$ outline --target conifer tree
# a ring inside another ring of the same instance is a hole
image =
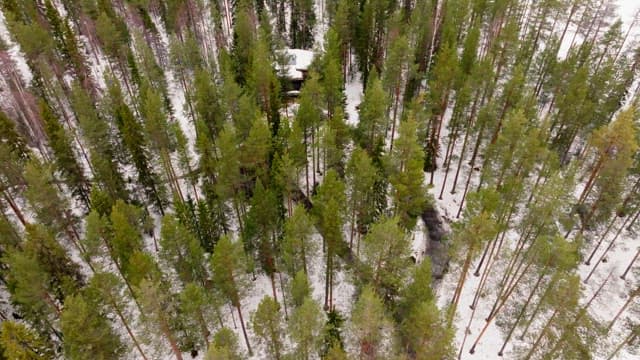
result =
[[[375,184],[381,177],[379,171],[374,165],[371,159],[363,149],[358,147],[353,150],[350,160],[347,164],[345,177],[347,187],[348,205],[348,213],[350,225],[350,230],[349,247],[353,248],[354,236],[358,240],[356,246],[356,253],[359,253],[359,241],[361,234],[365,232],[368,226],[374,219],[375,211],[375,207],[373,203],[374,198]]]
[[[376,72],[374,72],[368,81],[363,102],[360,106],[359,115],[358,129],[360,133],[362,147],[366,149],[370,155],[374,153],[373,152],[378,143],[384,143],[384,137],[388,123],[387,108],[388,110],[387,97],[380,80]]]
[[[120,280],[115,274],[108,272],[96,272],[85,289],[87,300],[91,303],[93,307],[113,316],[117,317],[118,321],[123,325],[138,354],[145,360],[149,359],[141,347],[141,341],[134,331],[131,316],[127,311],[129,299],[124,295],[122,290],[123,286]]]
[[[426,193],[423,183],[422,162],[423,155],[418,143],[417,134],[417,125],[415,119],[410,115],[407,119],[400,124],[399,135],[394,149],[389,158],[389,181],[393,187],[392,194],[394,214],[399,217],[400,224],[406,229],[412,229],[416,223],[416,219],[422,212],[427,202]]]
[[[325,309],[332,309],[333,299],[333,277],[335,270],[335,258],[343,252],[344,246],[342,235],[342,229],[343,225],[345,196],[344,191],[344,184],[338,177],[337,173],[333,170],[329,170],[325,176],[323,183],[318,187],[316,195],[314,198],[314,212],[320,233],[323,237],[324,242],[322,247],[326,250],[325,287],[325,301],[324,305]]]
[[[314,2],[310,0],[293,0],[291,3],[291,17],[290,32],[292,48],[309,49],[313,46],[313,31],[316,20],[315,15]]]
[[[218,294],[212,291],[208,291],[202,286],[195,283],[188,283],[180,293],[178,297],[178,312],[182,326],[188,337],[194,339],[196,348],[206,348],[210,335],[210,325],[216,321],[222,327],[224,324],[222,320],[220,310],[221,302]]]
[[[467,211],[464,222],[455,229],[453,236],[460,249],[464,249],[465,254],[464,261],[452,301],[452,306],[449,315],[449,324],[452,320],[464,286],[469,268],[473,259],[482,247],[482,243],[494,237],[497,232],[497,225],[492,216],[494,210],[497,205],[498,198],[496,193],[488,190],[483,190],[473,195],[467,206]]]
[[[302,271],[298,271],[295,275],[291,281],[290,286],[290,299],[294,309],[302,305],[305,299],[311,296],[312,290],[307,274]]]
[[[89,191],[86,178],[84,174],[84,170],[80,165],[74,153],[71,142],[62,126],[47,103],[42,101],[40,105],[41,113],[45,126],[45,130],[49,139],[49,143],[55,156],[57,168],[71,187],[75,195],[87,206],[89,205]]]
[[[252,329],[258,338],[260,344],[264,344],[266,348],[266,353],[269,359],[280,360],[284,355],[284,326],[279,304],[271,297],[265,296],[261,301],[257,309],[251,316]]]
[[[412,307],[401,325],[401,330],[402,336],[407,345],[408,353],[412,355],[417,359],[444,359],[452,356],[453,350],[453,338],[454,334],[451,327],[448,327],[445,320],[442,316],[433,299],[420,302]]]
[[[292,276],[302,270],[305,274],[308,273],[308,262],[317,254],[317,248],[311,237],[313,229],[313,224],[312,220],[307,213],[304,207],[300,205],[295,205],[292,216],[286,219],[284,226],[284,235],[282,245],[282,256],[286,271]]]
[[[238,348],[237,338],[234,332],[228,328],[222,328],[215,333],[213,341],[210,345],[205,358],[207,360],[238,360],[243,359]]]
[[[245,247],[248,251],[255,252],[255,255],[262,269],[269,277],[271,282],[273,298],[277,301],[275,275],[278,270],[276,260],[281,225],[280,223],[279,210],[275,192],[272,188],[265,188],[259,179],[254,189],[251,208],[247,215],[245,230],[243,237],[245,243]]]
[[[121,198],[125,201],[128,197],[123,176],[118,166],[112,131],[105,119],[98,112],[88,95],[78,86],[72,87],[72,104],[83,138],[87,143],[89,150],[94,176],[93,181],[98,183],[102,189],[108,193],[112,198]]]
[[[77,220],[68,209],[68,203],[55,186],[55,181],[49,165],[43,164],[36,158],[31,158],[25,167],[24,177],[28,186],[24,193],[26,199],[38,222],[48,227],[56,236],[64,234],[69,241],[80,251],[82,251],[79,241],[79,236],[76,228]]]
[[[162,225],[160,241],[160,258],[170,265],[176,272],[180,280],[183,284],[194,282],[204,286],[207,280],[207,275],[204,257],[204,252],[195,236],[172,215],[165,215],[162,221]]]
[[[163,186],[159,183],[157,176],[153,168],[148,149],[147,139],[144,134],[143,127],[135,117],[129,106],[125,103],[118,85],[112,80],[109,88],[109,92],[114,119],[121,137],[123,145],[127,152],[131,162],[136,168],[138,175],[138,181],[142,186],[145,193],[150,203],[163,215],[166,203]]]
[[[176,308],[171,295],[167,292],[170,290],[165,287],[157,280],[144,279],[139,285],[137,291],[142,310],[142,317],[150,333],[158,338],[164,338],[169,344],[174,355],[178,360],[182,360],[182,352],[178,342],[178,338],[176,334],[178,325],[176,317]]]
[[[223,236],[217,243],[211,258],[211,269],[213,273],[213,280],[219,286],[220,292],[237,310],[247,347],[248,353],[252,354],[251,348],[247,334],[241,308],[241,300],[248,286],[246,279],[245,268],[245,256],[241,244],[232,242],[230,238]]]
[[[55,295],[54,291],[51,287],[51,276],[43,268],[34,257],[19,251],[15,251],[4,256],[3,262],[10,267],[10,271],[6,276],[8,286],[11,292],[11,299],[13,303],[21,312],[25,318],[42,336],[47,337],[55,336],[60,338],[59,329],[54,325],[61,312],[61,305]]]
[[[255,97],[258,105],[266,117],[269,124],[272,136],[277,135],[280,124],[279,114],[280,100],[280,90],[278,81],[272,63],[272,57],[270,53],[270,47],[264,33],[261,33],[252,51],[252,60],[250,64],[250,70],[247,80],[247,85]]]
[[[583,221],[582,229],[588,226],[591,221],[599,222],[611,212],[621,199],[622,182],[625,174],[632,165],[632,157],[638,147],[636,136],[636,131],[632,123],[633,107],[620,113],[615,121],[607,126],[603,126],[594,133],[591,141],[594,151],[594,157],[588,179],[579,199],[579,203],[584,203],[592,194],[595,199],[591,201],[590,207]]]
[[[383,300],[387,301],[391,301],[398,293],[407,276],[409,262],[409,239],[407,235],[400,227],[398,223],[398,218],[382,218],[378,222],[373,224],[370,230],[365,237],[363,249],[361,254],[363,269],[363,278],[368,280],[372,287]]]
[[[171,154],[173,152],[175,140],[169,126],[162,102],[161,95],[148,86],[145,92],[141,98],[142,103],[140,107],[143,118],[144,129],[149,139],[150,149],[159,156],[160,162],[164,171],[165,177],[173,194],[174,198],[184,201],[183,193],[179,183],[178,176],[172,163]]]
[[[306,297],[301,305],[294,310],[289,321],[288,327],[291,338],[296,343],[295,352],[295,358],[303,360],[307,360],[313,357],[313,355],[318,353],[319,348],[324,317],[318,304],[309,297]]]
[[[355,48],[360,69],[363,75],[363,82],[368,84],[369,75],[375,70],[380,71],[382,67],[382,63],[384,47],[384,42],[386,35],[386,31],[387,21],[393,12],[395,5],[387,0],[367,0],[361,4],[361,10],[356,29],[356,38]]]
[[[245,205],[243,200],[244,196],[243,187],[244,180],[241,170],[240,158],[241,154],[237,137],[237,133],[233,126],[228,124],[223,127],[217,140],[219,149],[218,174],[217,181],[215,185],[216,193],[222,200],[231,202],[233,209],[238,220],[239,230],[244,231],[243,225],[244,209]]]
[[[411,279],[407,285],[402,289],[396,310],[396,317],[400,319],[406,318],[408,311],[424,301],[430,301],[435,298],[430,285],[432,276],[431,271],[431,263],[429,258],[425,258],[421,263],[414,268]]]
[[[3,352],[4,359],[19,359],[30,360],[55,358],[52,350],[45,340],[26,326],[17,322],[9,320],[4,320],[0,330],[0,342]]]
[[[61,327],[64,338],[64,342],[65,356],[71,359],[84,359],[88,354],[97,359],[113,359],[121,356],[124,350],[120,339],[114,331],[105,314],[101,313],[99,308],[92,307],[91,304],[86,301],[82,295],[76,295],[65,298],[64,309],[61,316]]]
[[[400,110],[401,92],[405,80],[406,82],[405,73],[407,72],[409,47],[407,40],[405,36],[400,36],[392,42],[385,64],[385,69],[382,75],[382,80],[383,86],[387,93],[392,95],[390,96],[391,108],[391,126],[387,125],[387,129],[391,128],[389,149],[390,153],[393,149],[398,113]]]
[[[385,335],[391,325],[385,314],[385,310],[382,301],[371,287],[365,287],[354,305],[351,318],[351,324],[355,342],[355,353],[362,358],[376,358],[385,356],[385,350],[382,343],[384,338],[389,337],[389,334]]]

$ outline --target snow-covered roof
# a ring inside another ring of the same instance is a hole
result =
[[[312,51],[300,49],[290,49],[288,48],[284,50],[290,59],[288,64],[286,67],[286,77],[291,80],[301,80],[304,78],[304,74],[308,69],[312,62],[314,57],[314,53]]]

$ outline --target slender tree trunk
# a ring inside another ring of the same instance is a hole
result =
[[[541,282],[545,275],[544,270],[539,277],[533,289],[530,293],[521,309],[508,333],[506,338],[501,348],[498,353],[498,356],[503,356],[504,351],[519,322],[524,315],[529,304],[537,290]]]
[[[450,193],[455,195],[455,191],[459,176],[462,163],[464,159],[469,136],[471,131],[472,124],[475,117],[479,96],[479,92],[475,98],[472,106],[472,110],[467,122],[463,144],[458,161],[456,172],[454,179],[453,185],[452,185]],[[473,169],[469,170],[473,172]]]
[[[141,347],[139,342],[130,327],[128,322],[126,318],[118,306],[113,298],[109,297],[109,301],[114,310],[124,326],[129,336],[133,342],[137,350],[144,360],[148,360],[148,359]]]
[[[568,327],[572,328],[586,315],[587,311],[591,304],[599,294],[607,283],[613,273],[613,269],[601,284],[593,295],[589,300],[578,312],[573,321]],[[569,331],[563,331],[560,337],[554,346],[548,354],[549,358],[553,358],[553,356],[563,343],[565,338]]]
[[[473,174],[475,162],[481,142],[485,124],[483,123],[479,131],[471,161],[470,166],[470,170],[467,179],[464,192],[461,201],[456,218],[459,218],[463,208],[464,203],[468,190],[470,183],[471,178]]]
[[[23,226],[26,226],[27,222],[22,212],[15,202],[13,198],[10,193],[6,190],[2,191],[3,196],[20,222]]]
[[[608,333],[613,326],[620,316],[622,314],[635,298],[638,294],[636,293],[632,291],[632,292],[627,300],[622,307],[616,314],[612,320],[609,324],[606,329]]]
[[[626,276],[639,256],[640,256],[640,248],[639,246],[638,250],[633,258],[627,267],[624,272],[620,277],[620,278],[624,280],[626,277]]]
[[[245,342],[247,346],[249,356],[253,356],[253,353],[251,348],[246,330],[244,321],[241,309],[240,304],[237,304],[236,307],[241,325]]]
[[[471,263],[473,252],[471,246],[467,251],[466,259],[465,259],[458,282],[451,302],[451,306],[449,318],[449,323],[451,324],[455,316],[455,312],[457,308],[460,298],[464,284],[466,279],[467,273]]]
[[[634,342],[635,340],[638,336],[635,330],[636,329],[632,329],[627,337],[618,345],[614,351],[607,359],[608,360],[609,360],[613,359],[626,344]]]
[[[620,228],[618,230],[616,234],[598,260],[591,271],[588,275],[584,280],[585,283],[589,282],[588,281],[607,254],[613,247],[615,242],[625,227],[629,218],[627,218]]]
[[[584,264],[586,265],[590,265],[590,263],[593,257],[599,248],[606,237],[606,236],[612,227],[615,222],[616,218],[614,216],[609,223],[605,231],[601,236],[598,242],[588,258],[585,262]]]
[[[555,309],[551,316],[548,320],[544,327],[542,329],[539,335],[529,351],[525,357],[525,360],[529,360],[533,354],[534,354],[542,339],[545,335],[553,321],[558,313],[558,309]]]
[[[182,354],[175,338],[170,329],[168,324],[166,323],[166,319],[163,318],[161,324],[161,330],[166,337],[174,354],[175,355],[177,360],[183,360]]]

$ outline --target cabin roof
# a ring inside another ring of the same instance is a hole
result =
[[[283,50],[289,57],[289,62],[286,68],[285,77],[291,80],[303,80],[304,74],[309,68],[314,58],[314,54],[312,51],[300,49],[293,49],[287,48]]]

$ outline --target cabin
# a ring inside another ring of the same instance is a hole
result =
[[[287,96],[293,97],[297,97],[302,86],[307,76],[308,71],[315,55],[312,50],[294,49],[286,48],[284,50],[285,56],[288,61],[284,68],[280,65],[276,65],[278,75],[284,78],[286,84],[284,90]]]

